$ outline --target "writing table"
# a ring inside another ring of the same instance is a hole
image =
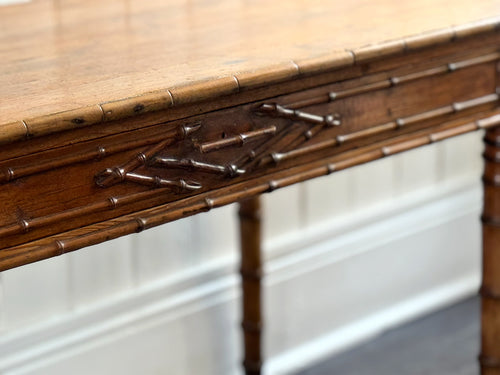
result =
[[[71,1],[67,2],[35,0],[29,3],[0,7],[0,271],[76,250],[234,202],[240,202],[245,350],[246,374],[261,374],[261,340],[260,283],[261,279],[259,195],[270,191],[472,131],[486,129],[483,230],[482,346],[479,358],[482,375],[500,374],[500,111],[499,104],[500,0],[467,1],[419,0],[408,2],[386,0],[338,2],[328,0],[275,2],[257,1]]]

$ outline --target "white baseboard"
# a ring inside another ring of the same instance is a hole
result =
[[[288,374],[304,369],[333,355],[347,350],[363,342],[371,339],[389,329],[417,318],[428,313],[449,305],[471,295],[477,291],[477,276],[470,276],[450,283],[429,291],[413,298],[386,309],[319,337],[284,353],[270,359],[266,365],[266,373],[276,375]]]
[[[422,315],[473,293],[477,288],[479,277],[479,245],[477,220],[480,203],[480,191],[477,185],[465,180],[460,183],[426,191],[378,206],[266,243],[266,374],[284,374],[356,344],[393,326]],[[54,317],[52,321],[13,332],[0,337],[0,375],[112,374],[207,374],[226,375],[240,373],[239,366],[241,349],[238,328],[239,302],[238,279],[235,273],[237,258],[231,257],[217,260],[204,266],[67,315]],[[462,230],[473,226],[472,232]]]

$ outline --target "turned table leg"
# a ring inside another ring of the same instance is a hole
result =
[[[487,131],[485,138],[485,171],[483,179],[484,185],[484,209],[482,218],[483,224],[483,275],[481,291],[482,310],[481,323],[481,347],[480,362],[482,375],[500,375],[500,127]]]
[[[244,359],[243,363],[246,375],[260,375],[262,363],[261,356],[261,333],[262,329],[261,314],[261,280],[262,276],[261,259],[261,236],[260,201],[259,196],[251,199],[240,202],[239,216],[240,222],[241,250],[241,270],[243,297],[243,314],[242,325],[244,336]]]

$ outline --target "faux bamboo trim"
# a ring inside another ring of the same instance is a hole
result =
[[[283,179],[280,181],[272,180],[260,189],[260,192],[269,192],[288,185],[325,174],[327,174],[359,164],[383,157],[392,155],[400,152],[448,138],[485,127],[481,125],[481,121],[488,120],[489,127],[500,125],[500,114],[487,119],[478,120],[473,123],[466,124],[444,131],[435,133],[393,145],[381,148],[379,152],[375,151],[365,155],[359,156],[354,159],[339,162],[334,165],[328,164],[326,167],[326,173],[320,173],[316,170],[309,171],[310,177],[306,173],[296,177],[294,176]],[[121,197],[112,197],[105,201],[92,204],[83,208],[70,210],[56,214],[38,218],[32,219],[28,222],[4,227],[0,229],[0,236],[25,232],[27,227],[31,229],[37,226],[49,225],[55,222],[72,218],[92,213],[98,212],[104,209],[115,208],[133,201],[152,198],[163,193],[163,189],[153,190]],[[205,204],[200,211],[206,211],[219,206],[212,198],[211,204]],[[496,122],[492,121],[495,117]]]
[[[415,50],[433,45],[438,44],[444,43],[451,40],[455,37],[455,31],[452,27],[448,28],[426,32],[420,35],[409,37],[405,39],[405,46],[406,50]]]
[[[198,145],[198,149],[199,149],[201,153],[207,153],[219,150],[223,148],[235,146],[241,147],[250,142],[261,137],[266,136],[274,135],[276,133],[277,127],[273,125],[268,127],[260,129],[242,133],[238,135],[215,141],[211,141],[203,143]]]
[[[500,187],[500,174],[497,175],[489,176],[488,177],[484,176],[482,178],[483,184],[489,186],[496,187]],[[494,159],[494,162],[499,163],[500,161],[495,161]],[[486,158],[485,158],[486,160],[490,161],[492,161]]]
[[[138,154],[132,159],[122,165],[107,169],[99,173],[95,177],[95,181],[98,186],[103,187],[108,187],[122,181],[129,179],[137,181],[141,179],[139,175],[131,176],[130,172],[141,165],[145,164],[148,160],[152,156],[162,149],[172,144],[176,141],[183,140],[202,126],[198,123],[193,125],[184,125],[179,127],[174,131],[174,135]],[[159,186],[168,185],[172,185],[172,181],[163,180],[159,178],[154,178],[153,183]],[[181,187],[184,187],[185,182],[181,182]],[[147,184],[151,184],[149,180]]]
[[[313,74],[320,73],[325,71],[330,70],[348,67],[354,65],[354,54],[350,51],[336,51],[331,54],[319,56],[312,58],[300,60],[295,60],[295,61],[299,68],[299,74]]]
[[[191,171],[198,171],[223,175],[229,177],[235,177],[244,174],[245,170],[240,169],[236,166],[232,164],[221,165],[202,162],[187,158],[180,158],[170,157],[156,156],[151,159],[150,164],[151,166],[164,167],[180,168]]]
[[[48,243],[39,240],[27,245],[16,246],[2,250],[0,254],[0,271],[71,251],[146,229],[175,220],[219,207],[310,179],[318,177],[405,151],[479,129],[488,128],[500,125],[500,113],[492,116],[461,125],[455,125],[443,130],[417,134],[406,140],[368,149],[353,156],[338,160],[338,157],[333,156],[321,162],[311,162],[309,168],[297,167],[287,170],[287,176],[270,178],[266,176],[258,177],[251,186],[240,187],[249,183],[243,182],[218,189],[208,193],[195,196],[111,220],[108,225],[98,224],[86,226],[87,233],[71,237],[72,231],[53,236],[56,240]],[[112,209],[128,203],[164,195],[165,189],[155,189],[122,197],[112,197],[105,201],[95,203],[86,207],[66,211],[53,215],[27,220],[0,229],[0,236],[11,234],[21,234],[30,229],[57,221],[64,220],[108,209]]]
[[[239,84],[239,89],[249,89],[271,84],[281,82],[295,78],[300,75],[300,67],[293,61],[291,60],[285,63],[264,68],[255,71],[245,72],[235,75],[236,78]]]
[[[485,144],[493,146],[493,147],[500,148],[500,140],[496,139],[496,140],[489,139],[488,137],[484,137],[483,140]]]
[[[500,293],[499,293],[488,288],[483,285],[480,289],[479,291],[479,295],[483,298],[491,299],[500,301]]]
[[[254,281],[258,282],[262,279],[263,275],[263,272],[261,268],[257,268],[259,269],[250,269],[252,270],[240,269],[240,271],[239,271],[242,278],[249,281]]]
[[[432,119],[441,116],[458,112],[500,100],[500,94],[489,94],[487,95],[462,102],[455,102],[443,107],[436,108],[428,111],[402,118],[399,118],[384,124],[378,125],[365,129],[356,132],[338,135],[333,139],[322,141],[305,147],[297,148],[287,152],[275,152],[262,160],[263,165],[272,162],[276,164],[283,161],[344,144],[345,142],[364,138],[391,130],[395,130],[401,127]],[[480,120],[474,124],[469,124],[467,128],[471,128],[471,132],[476,127],[484,128],[496,125],[496,119],[489,118]],[[435,134],[433,142],[439,137],[448,136],[445,134]],[[465,128],[464,131],[469,131]],[[453,132],[456,130],[449,130]]]
[[[104,118],[103,110],[99,104],[96,105],[85,107],[69,111],[62,112],[50,115],[39,117],[23,119],[23,123],[27,126],[27,138],[37,137],[47,135],[53,133],[56,128],[58,132],[93,125],[102,122]]]
[[[485,225],[496,227],[500,227],[500,217],[499,217],[483,215],[481,217],[482,224]]]
[[[339,135],[334,139],[321,142],[306,148],[298,148],[286,153],[273,153],[268,160],[264,160],[263,165],[271,161],[275,163],[311,152],[343,144],[345,142],[363,138],[390,130],[394,130],[400,127],[436,117],[457,112],[496,101],[500,98],[499,94],[491,94],[461,102],[453,103],[447,106],[439,108],[404,118],[399,118],[393,121],[351,133]],[[65,156],[43,163],[35,163],[30,165],[14,167],[6,167],[0,171],[0,184],[5,183],[23,177],[76,163],[99,159],[132,148],[153,144],[159,141],[160,136],[155,136],[137,140],[132,144],[126,145],[122,143],[112,146],[104,147],[100,146],[92,147],[75,154]],[[248,132],[221,140],[204,143],[198,146],[201,152],[207,153],[231,146],[242,146],[253,140],[264,136],[275,135],[277,130],[274,125],[266,128]],[[174,141],[183,138],[182,132],[190,133],[196,131],[201,125],[197,123],[184,126],[166,133],[161,139]],[[308,138],[308,134],[304,133],[303,137]],[[338,121],[333,116],[331,121]],[[500,53],[495,55],[500,59]],[[325,120],[321,116],[321,121]]]
[[[378,58],[385,57],[392,55],[398,54],[404,52],[406,48],[405,39],[397,40],[383,42],[380,44],[369,45],[357,48],[352,50],[353,56],[354,54],[355,63],[359,63]]]
[[[176,87],[169,89],[173,99],[173,106],[178,106],[186,104],[199,102],[210,99],[215,97],[228,95],[239,92],[241,83],[240,79],[235,79],[233,75],[229,77],[226,77],[214,79],[202,82],[198,82],[184,86]]]
[[[482,155],[484,160],[491,162],[495,164],[500,163],[500,151],[497,146],[492,146],[486,142],[486,146],[485,150]]]
[[[294,109],[314,105],[322,104],[354,96],[388,88],[420,79],[448,73],[452,73],[458,70],[486,63],[495,61],[500,59],[500,52],[496,52],[485,55],[469,59],[452,62],[420,71],[400,76],[392,76],[383,80],[347,89],[337,91],[333,91],[326,94],[311,98],[287,105],[288,108]]]
[[[201,127],[201,123],[193,123],[195,124],[184,125],[172,130],[166,132],[162,134],[144,138],[138,138],[137,140],[127,143],[120,142],[107,147],[101,146],[85,148],[74,154],[64,156],[42,163],[36,163],[14,167],[7,167],[0,171],[0,184],[5,183],[23,177],[61,167],[73,164],[97,159],[98,160],[110,155],[125,151],[133,148],[157,144],[162,141],[167,143],[183,139]]]
[[[6,134],[2,137],[0,135],[0,145],[13,142],[24,140],[28,139],[28,129],[26,125],[23,121],[18,121],[16,122],[8,123],[1,126],[0,127],[2,130],[2,134]]]
[[[127,100],[114,101],[100,104],[103,112],[105,121],[118,120],[122,118],[146,113],[156,111],[164,110],[173,106],[174,102],[171,92],[168,90],[160,91],[153,93],[148,93],[135,98],[131,98]]]
[[[91,106],[76,108],[68,111],[40,116],[11,123],[1,124],[0,145],[20,141],[32,137],[37,137],[72,129],[76,127],[85,127],[108,121],[121,119],[142,114],[149,111],[156,111],[183,104],[212,99],[247,89],[290,80],[302,74],[319,73],[348,67],[368,60],[400,54],[407,51],[453,41],[472,36],[496,31],[500,22],[500,17],[497,16],[459,26],[428,32],[399,39],[339,52],[308,60],[289,60],[271,68],[266,67],[255,71],[243,72],[227,77],[218,77],[204,81],[198,81],[188,86],[167,88],[133,97],[99,103]],[[26,134],[19,124],[27,124]]]
[[[454,35],[453,39],[459,39],[476,35],[486,32],[494,31],[499,29],[500,22],[500,18],[496,17],[497,18],[488,18],[465,24],[453,27]]]
[[[479,362],[481,367],[494,368],[500,368],[500,358],[494,358],[482,355],[480,355],[478,356],[478,360]]]
[[[242,326],[244,333],[244,362],[247,369],[246,374],[261,375],[262,355],[261,345],[262,339],[261,332],[263,327],[262,318],[262,301],[261,297],[262,291],[261,279],[262,277],[261,218],[261,205],[259,196],[240,201],[238,213],[239,218],[241,253],[241,261],[240,272],[242,279]]]
[[[262,332],[263,324],[260,322],[257,323],[252,321],[251,321],[246,320],[242,322],[241,325],[244,331],[252,333],[258,333]]]
[[[260,374],[261,369],[262,365],[262,361],[257,361],[245,360],[242,362],[244,367],[247,372],[247,374],[253,374],[251,373]]]

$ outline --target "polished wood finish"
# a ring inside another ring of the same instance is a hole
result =
[[[239,215],[241,243],[241,267],[240,272],[242,280],[242,299],[243,315],[242,325],[244,336],[244,348],[245,354],[243,365],[245,369],[246,375],[260,375],[262,364],[262,351],[261,346],[262,328],[261,285],[263,272],[262,271],[261,232],[261,215],[260,200],[258,196],[240,203]]]
[[[0,8],[0,92],[0,202],[0,270],[5,270],[75,250],[235,202],[241,202],[242,265],[247,373],[258,374],[261,366],[260,259],[258,196],[293,184],[477,130],[487,129],[484,230],[483,335],[482,369],[486,375],[497,372],[500,324],[496,303],[500,286],[495,257],[499,246],[498,163],[500,25],[499,0],[466,1],[422,0],[407,2],[355,0],[341,3],[329,1],[271,3],[260,0],[251,3],[229,0],[207,3],[203,1],[74,1],[70,3],[37,1]]]
[[[498,125],[496,66],[500,56],[495,47],[500,41],[500,35],[488,32],[479,39],[472,38],[460,45],[452,43],[418,53],[428,59],[421,60],[413,53],[388,59],[381,65],[376,61],[360,66],[366,73],[361,77],[345,78],[356,74],[359,68],[320,74],[257,90],[221,98],[216,104],[222,108],[186,117],[192,107],[185,108],[171,119],[160,111],[151,119],[147,116],[116,122],[116,126],[104,131],[95,126],[28,140],[5,145],[0,152],[0,198],[4,204],[4,213],[0,218],[0,265],[1,270],[110,239],[111,226],[115,236],[123,235],[294,183],[460,134]],[[158,206],[163,206],[161,218],[152,220],[150,210],[157,211]],[[480,48],[463,51],[463,47],[475,47],[481,41]],[[158,121],[146,127],[140,121]],[[250,95],[253,101],[241,104]],[[181,209],[184,205],[193,206],[191,210]],[[86,131],[84,140],[79,131]],[[47,148],[46,142],[56,142]]]
[[[372,59],[438,44],[494,29],[499,20],[494,17],[500,4],[498,0],[484,0],[474,4],[466,0],[454,1],[452,5],[443,0],[423,0],[407,2],[355,0],[343,3],[319,0],[314,3],[295,1],[284,4],[261,1],[251,2],[225,0],[210,4],[199,1],[114,1],[80,0],[68,2],[35,0],[29,3],[2,7],[0,14],[0,45],[10,47],[1,49],[0,98],[2,105],[2,126],[10,129],[0,137],[5,142],[108,121],[214,97],[307,74],[349,66]]]

